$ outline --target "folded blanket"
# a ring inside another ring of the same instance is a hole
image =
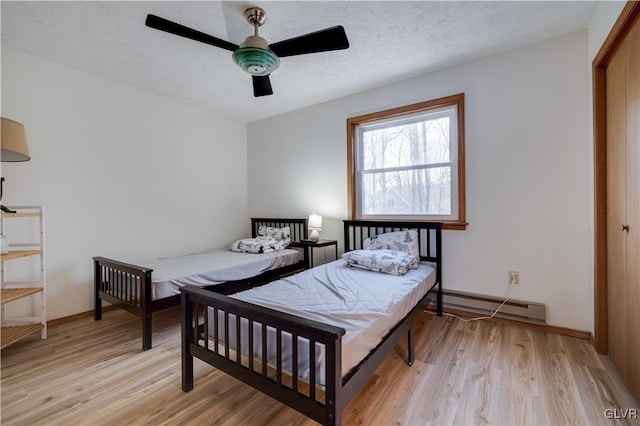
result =
[[[290,239],[277,239],[270,236],[260,236],[258,237],[239,240],[233,243],[230,249],[237,252],[258,253],[265,253],[282,250],[287,247],[290,242]]]
[[[342,257],[346,262],[346,266],[359,268],[371,271],[397,275],[404,275],[413,267],[417,267],[419,260],[416,256],[410,254],[402,251],[383,249],[377,249],[375,250],[356,250],[345,253]]]

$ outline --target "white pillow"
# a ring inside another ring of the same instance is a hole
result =
[[[417,267],[419,260],[417,257],[402,251],[383,249],[378,249],[374,250],[355,250],[343,254],[342,258],[346,261],[346,265],[350,267],[354,267],[371,271],[397,275],[403,275],[407,273],[409,269]]]
[[[363,243],[363,248],[370,250],[386,249],[406,252],[420,259],[418,236],[418,232],[414,229],[390,232],[367,238]]]
[[[261,225],[258,229],[258,236],[265,236],[273,238],[277,240],[290,240],[290,227],[285,227],[279,228]]]

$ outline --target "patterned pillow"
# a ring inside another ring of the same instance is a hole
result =
[[[419,249],[418,234],[417,230],[412,229],[410,230],[398,231],[386,233],[371,237],[366,240],[363,245],[365,249],[371,250],[386,249],[401,251],[406,252],[415,256],[419,259],[420,255]],[[369,244],[367,247],[367,241]]]
[[[397,275],[403,275],[407,273],[409,269],[416,267],[419,263],[419,259],[415,256],[402,251],[383,249],[377,249],[375,250],[355,250],[343,254],[342,257],[346,262],[347,266],[383,273]]]
[[[230,248],[233,251],[251,253],[265,253],[282,250],[289,244],[290,240],[277,240],[268,236],[258,236],[260,237],[239,240],[233,243]]]
[[[290,227],[285,227],[279,228],[261,225],[258,229],[258,236],[267,236],[273,238],[277,240],[290,240]]]

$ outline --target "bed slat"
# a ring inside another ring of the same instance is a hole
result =
[[[310,387],[309,396],[312,401],[316,401],[315,387],[316,389],[316,371],[315,367],[316,363],[315,346],[315,342],[309,341],[309,352],[310,374]]]
[[[225,357],[228,361],[230,359],[229,338],[229,312],[225,310],[224,315],[224,325],[223,323],[224,331],[224,335]]]
[[[219,355],[219,324],[218,309],[214,307],[213,309],[214,311],[213,315],[214,325],[214,352]]]
[[[253,328],[254,324],[253,320],[249,319],[248,322],[248,353],[254,353],[254,332]],[[254,371],[254,360],[253,362],[254,357],[250,356],[249,355],[248,363],[248,367],[250,371]]]
[[[261,359],[262,367],[262,376],[267,377],[267,328],[266,324],[262,323],[262,329],[261,327],[262,333],[261,337],[262,351],[262,361]]]
[[[276,366],[277,364],[276,371],[276,381],[278,384],[282,384],[282,330],[278,328],[276,331]]]
[[[209,349],[209,317],[207,314],[206,307],[205,307],[203,318],[204,326],[203,337],[205,349]]]
[[[298,363],[298,347],[297,343],[298,341],[298,337],[296,334],[292,334],[292,343],[291,347],[292,353],[292,370],[291,374],[292,378],[292,387],[293,391],[298,392],[298,376],[299,372]]]
[[[241,366],[241,355],[242,351],[241,342],[241,317],[236,315],[236,352],[237,364]]]

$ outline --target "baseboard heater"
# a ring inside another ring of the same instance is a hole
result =
[[[447,290],[443,290],[443,307],[483,315],[491,315],[500,305],[504,300],[504,298],[495,297],[458,291]],[[509,299],[495,316],[497,317],[532,323],[542,325],[546,325],[546,305],[532,302]]]

